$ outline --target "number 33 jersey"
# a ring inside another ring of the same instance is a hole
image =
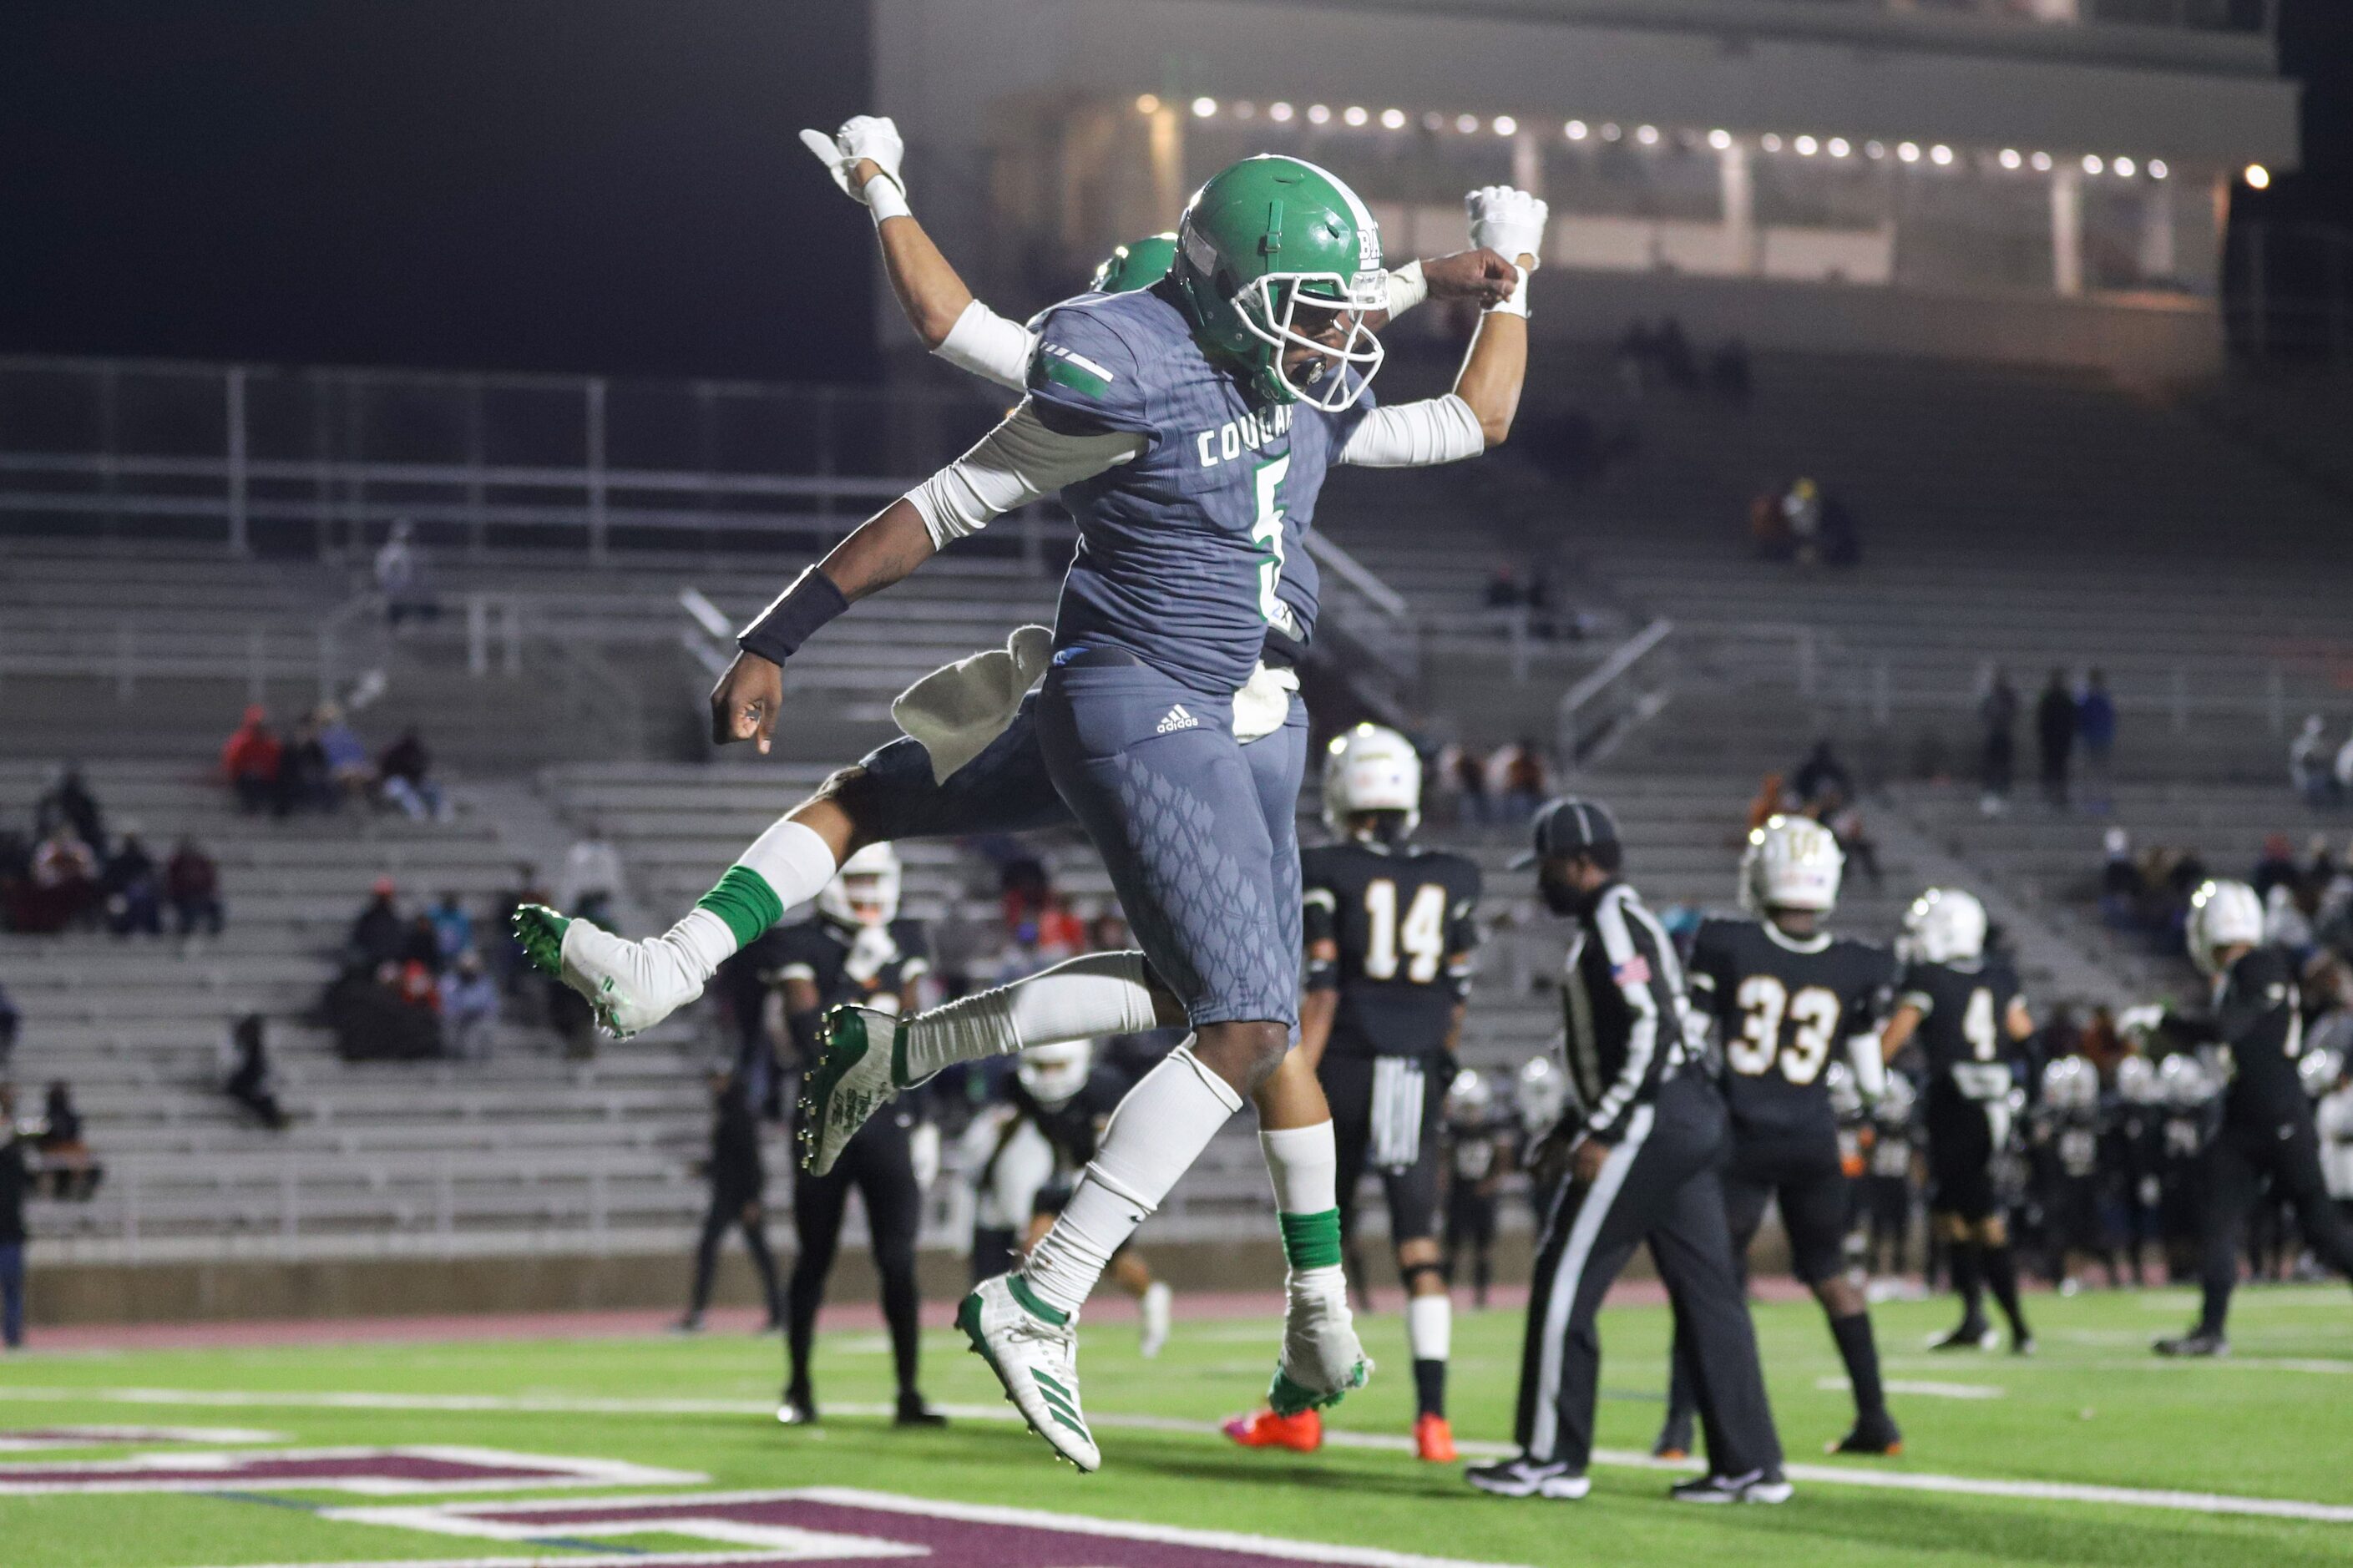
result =
[[[1714,1018],[1723,1068],[1723,1084],[1736,1134],[1745,1139],[1836,1139],[1836,1122],[1826,1079],[1828,1067],[1841,1057],[1850,1037],[1873,1028],[1895,973],[1888,952],[1865,942],[1822,933],[1797,939],[1759,920],[1710,919],[1697,931],[1689,961],[1687,986],[1694,1008]]]
[[[1337,1008],[1327,1052],[1353,1056],[1426,1056],[1444,1049],[1456,1005],[1467,996],[1471,975],[1470,956],[1478,941],[1475,910],[1481,889],[1480,868],[1464,856],[1412,847],[1354,841],[1310,847],[1302,853],[1308,991],[1337,989]],[[1314,951],[1325,940],[1337,947],[1336,959],[1317,961]]]

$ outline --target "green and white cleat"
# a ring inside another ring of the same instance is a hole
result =
[[[1062,1458],[1085,1474],[1098,1470],[1102,1458],[1082,1415],[1075,1363],[1076,1336],[1072,1320],[1037,1299],[1018,1275],[1003,1275],[985,1280],[964,1300],[956,1318],[976,1352],[984,1358],[1030,1428]]]
[[[1287,1301],[1282,1352],[1267,1397],[1271,1408],[1279,1415],[1288,1416],[1336,1405],[1348,1393],[1366,1386],[1374,1367],[1354,1330],[1345,1288],[1335,1270],[1333,1289],[1293,1289]]]
[[[800,1100],[802,1165],[811,1175],[828,1174],[844,1148],[875,1110],[907,1087],[904,1060],[904,1024],[892,1014],[847,1004],[829,1010],[822,1019],[815,1061],[805,1073]]]
[[[539,905],[522,905],[512,917],[515,934],[534,967],[557,979],[590,1003],[599,1025],[612,1037],[625,1039],[653,1026],[700,995],[702,988],[681,971],[675,954],[660,942],[624,940],[589,922]]]

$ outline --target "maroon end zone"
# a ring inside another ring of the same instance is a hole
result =
[[[332,1490],[373,1496],[529,1489],[696,1484],[708,1479],[695,1472],[673,1471],[613,1461],[512,1453],[501,1450],[447,1446],[269,1450],[214,1454],[153,1453],[116,1459],[0,1464],[0,1497],[77,1493]]]

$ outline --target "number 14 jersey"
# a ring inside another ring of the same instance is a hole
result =
[[[1688,986],[1693,1006],[1715,1020],[1726,1099],[1736,1135],[1747,1139],[1836,1139],[1836,1125],[1826,1082],[1827,1068],[1843,1053],[1849,1037],[1873,1028],[1895,975],[1888,952],[1865,942],[1822,933],[1799,939],[1756,920],[1710,919],[1697,931],[1689,962]]]
[[[1477,864],[1455,853],[1361,841],[1312,847],[1302,853],[1304,937],[1311,953],[1306,969],[1305,988],[1340,993],[1328,1053],[1362,1056],[1423,1056],[1443,1049],[1455,1006],[1469,993],[1471,952],[1479,940],[1474,912],[1482,887]],[[1337,945],[1337,958],[1327,962],[1313,959],[1313,949],[1324,939]]]

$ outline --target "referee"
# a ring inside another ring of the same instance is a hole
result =
[[[1648,1241],[1694,1352],[1695,1389],[1710,1472],[1672,1487],[1672,1496],[1684,1501],[1778,1503],[1790,1497],[1726,1219],[1720,1172],[1728,1139],[1725,1106],[1686,1047],[1686,1006],[1680,964],[1670,939],[1620,875],[1622,853],[1614,820],[1599,803],[1564,797],[1547,804],[1534,820],[1534,852],[1515,864],[1537,866],[1539,890],[1548,908],[1578,922],[1563,975],[1567,1063],[1576,1103],[1544,1142],[1566,1148],[1568,1169],[1553,1197],[1538,1251],[1527,1313],[1515,1434],[1518,1456],[1468,1470],[1471,1485],[1497,1495],[1575,1500],[1587,1496],[1599,1365],[1597,1318],[1606,1293],[1637,1246]]]

